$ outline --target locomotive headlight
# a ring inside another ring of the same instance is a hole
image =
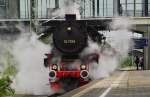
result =
[[[67,27],[67,30],[70,31],[73,29],[71,27]]]
[[[49,76],[51,80],[56,78],[56,71],[52,70],[49,72]]]
[[[83,70],[87,69],[86,68],[86,65],[82,64],[81,66],[80,64],[80,69]]]
[[[81,78],[85,79],[88,78],[89,74],[90,73],[86,70],[81,70],[80,74]]]
[[[52,70],[57,70],[58,68],[59,67],[55,64],[52,65]]]

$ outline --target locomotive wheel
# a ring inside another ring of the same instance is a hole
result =
[[[75,78],[61,78],[60,81],[60,83],[62,87],[66,92],[74,89],[78,87],[79,85],[79,79]]]

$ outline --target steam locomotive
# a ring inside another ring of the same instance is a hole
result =
[[[94,53],[83,56],[80,56],[80,55],[88,45],[88,39],[90,38],[93,42],[97,42],[100,46],[106,38],[103,34],[102,34],[97,31],[99,30],[103,30],[107,29],[108,22],[110,22],[110,20],[104,21],[106,20],[76,20],[76,15],[72,14],[66,14],[65,19],[61,19],[53,20],[46,22],[42,23],[42,26],[48,26],[48,28],[41,37],[47,36],[48,34],[52,34],[53,42],[53,47],[50,53],[46,54],[45,53],[46,57],[44,60],[44,65],[49,68],[49,79],[50,85],[52,89],[57,90],[64,89],[65,91],[69,91],[75,88],[86,84],[91,80],[89,76],[89,67],[90,63],[94,61],[98,63],[99,55],[100,54]]]

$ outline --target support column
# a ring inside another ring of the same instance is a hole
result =
[[[144,2],[143,8],[144,14],[144,16],[148,16],[148,0],[143,0]]]
[[[93,17],[95,17],[95,0],[92,0],[92,5],[93,13]]]
[[[148,52],[148,47],[145,47],[144,50],[144,70],[147,70],[148,68],[148,55],[149,57]],[[144,33],[144,37],[147,38],[148,38],[148,33]]]
[[[149,70],[150,70],[150,35],[149,30],[150,32],[150,26],[149,25],[145,25],[145,32],[147,33],[144,33],[144,37],[148,38],[148,46],[144,48],[144,69]]]
[[[134,16],[136,16],[136,0],[134,0]]]
[[[55,8],[59,8],[59,0],[55,0]]]
[[[120,7],[120,0],[113,0],[113,12],[114,16],[118,16],[119,15]]]
[[[97,16],[99,16],[99,0],[97,0]]]
[[[35,19],[35,11],[36,7],[35,4],[36,6],[36,1],[34,0],[30,0],[30,32],[34,31],[35,32],[36,32],[36,28],[35,23],[36,22]]]
[[[149,71],[150,69],[150,25],[147,25],[147,29],[148,37],[148,51],[147,55],[148,59],[148,64],[146,65],[148,65],[147,68]]]

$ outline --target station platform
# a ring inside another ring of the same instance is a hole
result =
[[[49,96],[50,97],[150,97],[150,70],[140,70],[138,71],[133,68],[131,69],[126,68],[126,69],[119,70],[115,72],[109,77],[101,79],[98,79],[93,81],[86,85],[76,89],[64,94],[64,95],[59,96],[53,95],[55,96]],[[35,95],[19,95],[14,97],[48,97],[48,96],[44,96],[40,95],[39,96]]]
[[[146,71],[138,70],[140,71],[132,70],[120,70],[122,71],[117,71],[109,77],[107,78],[96,80],[95,80],[88,84],[84,86],[58,97],[150,97],[150,71]]]

